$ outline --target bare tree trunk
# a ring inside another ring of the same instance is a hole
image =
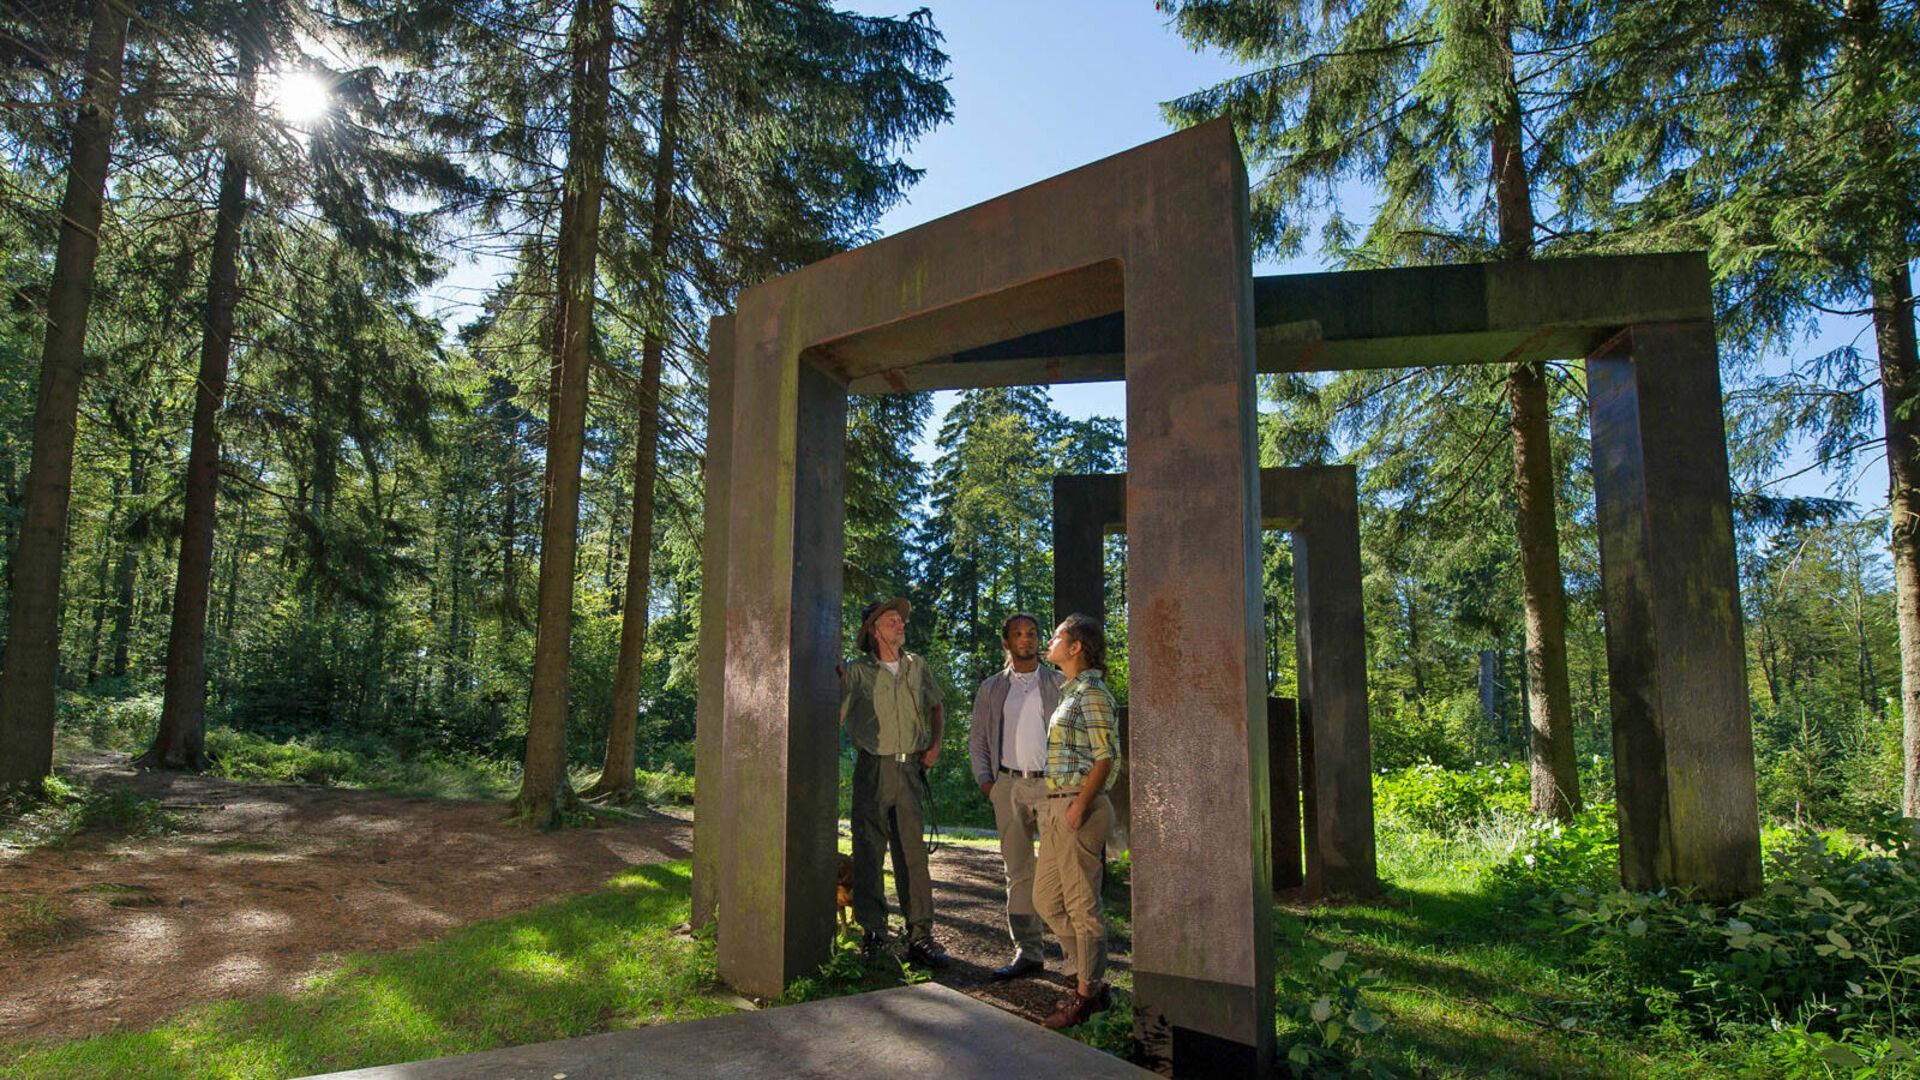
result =
[[[598,229],[604,181],[613,20],[612,0],[577,0],[570,35],[572,66],[569,144],[557,254],[557,308],[555,313],[537,619],[523,784],[513,803],[518,814],[533,825],[552,827],[574,795],[566,781],[566,729],[574,567],[593,312]]]
[[[93,587],[93,612],[85,684],[92,685],[98,678],[103,635],[108,607],[107,587],[113,553],[113,539],[120,517],[124,479],[116,475],[111,480],[111,502],[107,519],[102,528]]]
[[[648,320],[643,342],[635,448],[634,480],[624,607],[607,747],[601,774],[586,794],[593,798],[630,799],[635,787],[638,704],[649,622],[651,544],[654,522],[663,357],[670,306],[667,297],[674,189],[677,182],[677,129],[679,109],[679,44],[682,26],[677,10],[666,12],[664,66],[660,98],[660,137],[651,180],[653,190],[648,254],[650,274],[642,304]]]
[[[33,449],[25,486],[18,546],[13,554],[5,670],[0,672],[0,788],[33,785],[51,772],[56,680],[59,667],[59,606],[79,393],[84,367],[84,349],[114,125],[120,93],[130,7],[116,0],[96,0],[71,145],[57,250],[47,309],[48,317],[33,426]]]
[[[1581,808],[1567,666],[1564,583],[1560,568],[1547,390],[1543,364],[1530,362],[1513,364],[1508,376],[1526,644],[1525,680],[1529,719],[1532,807],[1535,813],[1567,820]],[[1491,168],[1498,212],[1501,255],[1509,259],[1531,259],[1535,225],[1517,85],[1514,80],[1510,28],[1502,27],[1499,34],[1507,91],[1504,116],[1494,127],[1491,139]]]
[[[1920,456],[1915,455],[1920,434],[1920,415],[1914,415],[1916,391],[1920,391],[1920,360],[1916,351],[1914,296],[1907,264],[1903,258],[1876,269],[1873,280],[1874,320],[1880,365],[1890,487],[1891,533],[1900,652],[1905,765],[1901,809],[1904,816],[1920,818],[1920,543]]]
[[[228,380],[238,282],[240,231],[246,208],[247,167],[239,153],[229,145],[222,168],[208,281],[208,308],[196,385],[194,417],[184,487],[183,523],[166,664],[162,715],[153,743],[135,764],[152,768],[199,770],[205,768],[206,629],[210,597],[221,451],[218,426]],[[252,102],[257,60],[243,44],[241,49],[238,92],[241,102]]]

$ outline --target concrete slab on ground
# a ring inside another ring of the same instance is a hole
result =
[[[1129,1080],[1154,1074],[936,984],[927,983],[818,1002],[471,1054],[327,1074],[324,1080],[545,1080],[562,1075],[571,1080],[740,1080],[767,1077],[830,1080],[867,1076],[939,1076],[947,1080],[1010,1076],[1071,1076],[1102,1080]]]

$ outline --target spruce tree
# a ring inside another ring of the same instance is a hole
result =
[[[1920,463],[1920,421],[1914,410],[1920,387],[1911,268],[1920,242],[1920,79],[1920,5],[1894,0],[1852,0],[1836,5],[1782,5],[1753,0],[1708,4],[1663,0],[1659,3],[1597,6],[1587,33],[1591,43],[1561,80],[1583,102],[1580,122],[1567,124],[1568,162],[1555,196],[1593,227],[1574,241],[1625,236],[1644,249],[1705,247],[1714,269],[1723,333],[1740,360],[1797,339],[1828,314],[1871,317],[1875,356],[1850,346],[1798,360],[1791,378],[1774,383],[1787,433],[1806,433],[1841,466],[1863,440],[1883,443],[1889,475],[1890,533],[1899,624],[1906,765],[1902,810],[1920,816]]]
[[[1324,214],[1327,243],[1353,266],[1534,257],[1541,226],[1534,212],[1534,169],[1557,151],[1536,138],[1543,113],[1557,107],[1550,84],[1555,63],[1573,46],[1568,31],[1574,5],[1535,0],[1348,0],[1326,3],[1260,0],[1158,0],[1187,40],[1262,66],[1253,72],[1169,103],[1168,116],[1185,125],[1224,115],[1232,118],[1259,176],[1253,189],[1252,212],[1256,245],[1281,255],[1299,252],[1317,215]],[[1507,385],[1527,654],[1534,810],[1567,818],[1580,808],[1567,677],[1564,587],[1560,565],[1544,372],[1538,360],[1511,365]],[[1358,244],[1352,242],[1353,226],[1335,200],[1340,183],[1365,176],[1384,187],[1384,203]]]

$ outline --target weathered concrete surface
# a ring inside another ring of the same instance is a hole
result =
[[[1379,891],[1371,782],[1370,735],[1356,470],[1350,465],[1261,470],[1262,502],[1266,526],[1292,532],[1300,725],[1310,736],[1311,769],[1302,773],[1307,802],[1313,807],[1311,839],[1306,848],[1304,893],[1308,897],[1342,896],[1368,899]]]
[[[735,327],[733,441],[728,558],[722,787],[726,794],[721,818],[728,831],[720,846],[718,963],[724,978],[749,994],[777,997],[791,979],[816,969],[829,954],[833,927],[837,730],[840,588],[844,543],[843,467],[846,400],[843,384],[779,346],[780,325],[751,291],[743,296]]]
[[[1133,827],[1136,1007],[1147,1039],[1171,1044],[1180,1071],[1264,1073],[1274,1046],[1265,729],[1260,717],[1258,513],[1254,476],[1252,316],[1244,170],[1229,125],[1219,121],[1182,132],[745,290],[737,308],[723,783],[737,801],[720,877],[720,974],[743,988],[767,994],[826,959],[831,920],[826,880],[831,843],[833,646],[837,646],[841,512],[824,508],[829,482],[807,474],[825,467],[837,501],[846,383],[875,376],[887,384],[921,361],[1123,311],[1135,524],[1132,547],[1136,798]]]
[[[812,1003],[524,1046],[496,1051],[328,1074],[323,1080],[544,1080],[563,1075],[569,1080],[748,1080],[752,1078],[807,1080],[854,1080],[867,1077],[996,1080],[1006,1077],[1084,1077],[1093,1080],[1129,1080],[1154,1074],[933,983]]]
[[[1294,698],[1268,698],[1270,796],[1273,827],[1273,885],[1276,892],[1304,886],[1301,753],[1301,725]]]
[[[702,594],[695,751],[695,790],[696,806],[691,872],[691,924],[699,928],[710,923],[716,911],[720,848],[732,829],[724,822],[723,742],[727,556],[730,513],[707,513],[702,556]],[[733,316],[710,318],[708,354],[709,389],[704,506],[724,508],[731,485],[733,390]]]
[[[1710,321],[1628,326],[1587,359],[1595,482],[1602,564],[1623,884],[1634,890],[1686,885],[1713,899],[1751,895],[1762,883],[1750,717],[1715,336]]]
[[[1297,706],[1301,734],[1287,737],[1294,764],[1289,775],[1296,797],[1304,792],[1306,836],[1303,877],[1274,881],[1275,888],[1300,887],[1289,899],[1316,899],[1331,895],[1365,898],[1378,894],[1370,761],[1370,742],[1357,501],[1357,473],[1351,465],[1260,469],[1262,527],[1289,531],[1293,537],[1299,703],[1288,702],[1290,718]],[[1100,542],[1107,532],[1129,532],[1126,474],[1053,477],[1055,609],[1061,616],[1076,610],[1104,620],[1105,575]],[[1294,831],[1293,865],[1300,866],[1301,807],[1294,804],[1288,824]],[[1275,873],[1285,864],[1284,841],[1276,836],[1273,846]],[[1274,816],[1272,828],[1280,831],[1283,819]]]
[[[1126,508],[1125,474],[1099,474],[1083,476],[1056,475],[1052,481],[1054,576],[1054,623],[1073,613],[1086,614],[1106,624],[1104,538],[1108,533],[1125,532]]]
[[[1253,280],[1257,369],[1263,372],[1399,367],[1585,356],[1624,325],[1712,318],[1706,262],[1697,253],[1593,257],[1258,277]],[[852,379],[853,393],[1118,380],[1124,377],[1124,320],[1107,314],[963,350],[922,341],[927,353],[921,365]],[[904,348],[891,360],[906,363],[913,350]]]

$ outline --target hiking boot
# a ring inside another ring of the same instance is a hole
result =
[[[1054,1012],[1043,1021],[1043,1026],[1052,1030],[1058,1030],[1079,1025],[1097,1013],[1105,1011],[1111,1006],[1111,995],[1108,987],[1103,983],[1092,995],[1083,996],[1076,991],[1059,1005]]]
[[[1040,957],[1031,953],[1021,952],[1012,963],[991,971],[989,978],[993,981],[1008,981],[1044,971],[1045,965]]]
[[[869,964],[877,963],[885,953],[888,940],[887,935],[883,932],[871,930],[866,930],[862,936],[860,949],[863,961]]]
[[[910,941],[907,950],[908,963],[921,967],[939,969],[948,967],[952,961],[943,946],[936,940],[929,936],[916,938]]]

